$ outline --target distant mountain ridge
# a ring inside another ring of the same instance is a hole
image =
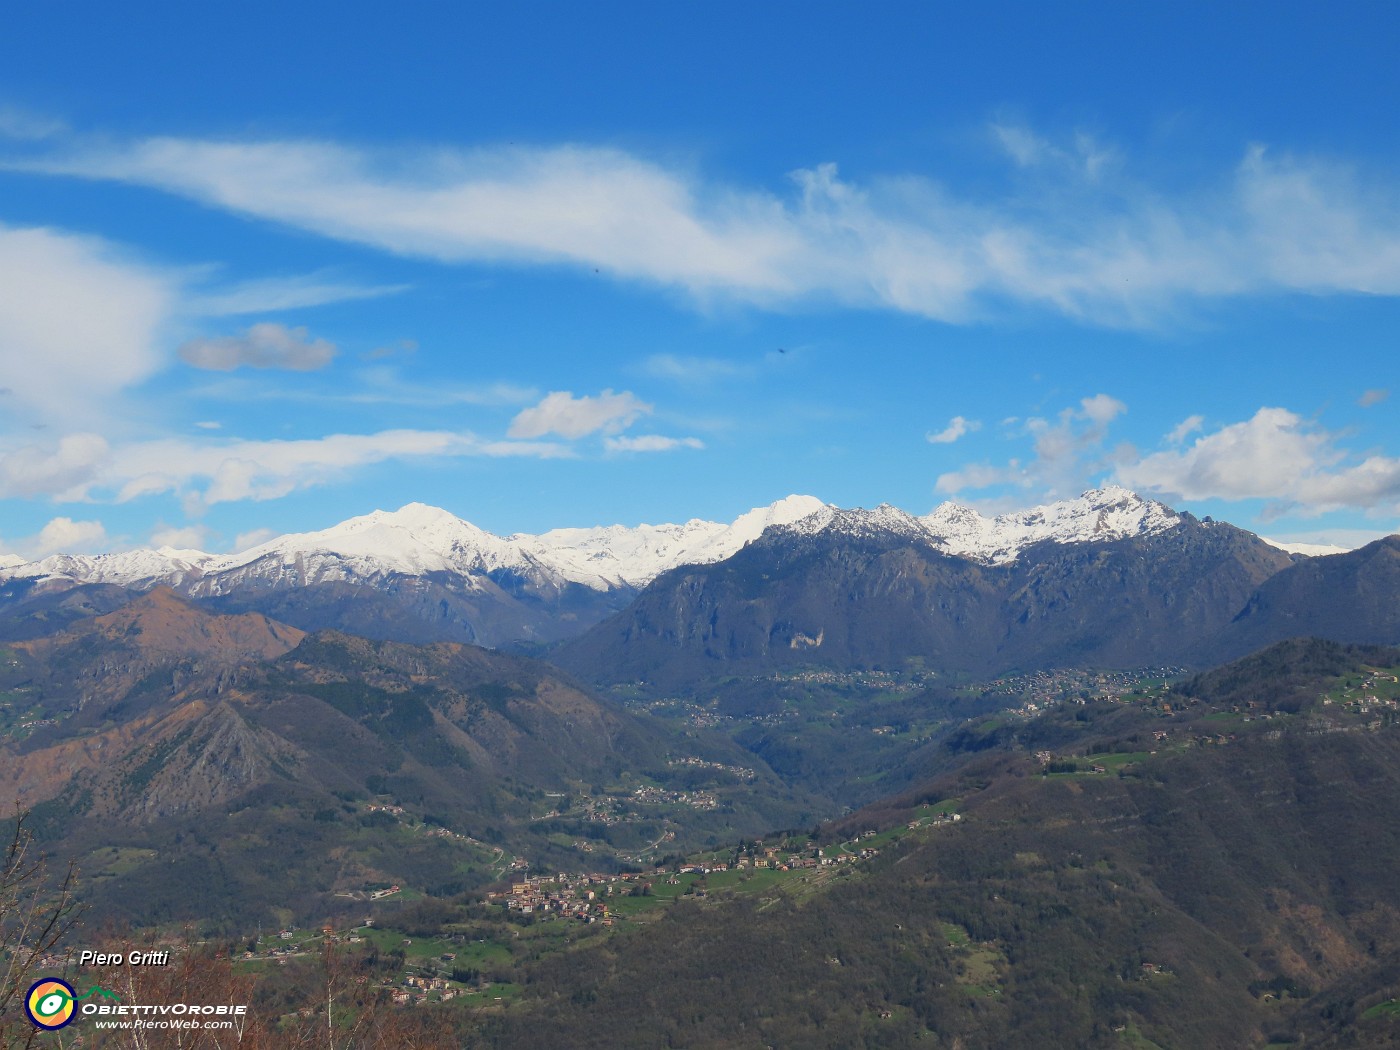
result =
[[[674,565],[722,561],[772,525],[796,521],[826,506],[813,497],[793,496],[749,512],[728,524],[698,520],[675,524],[559,529],[537,535],[519,533],[501,538],[441,509],[414,502],[392,512],[375,511],[317,532],[286,534],[237,554],[218,555],[166,547],[100,555],[57,554],[37,561],[0,567],[0,575],[9,578],[113,584],[140,588],[165,584],[202,598],[223,595],[247,583],[303,585],[446,573],[468,576],[506,572],[540,577],[556,585],[579,584],[598,591],[639,587]]]
[[[1079,497],[991,518],[949,501],[920,518],[884,503],[873,510],[837,508],[811,496],[795,495],[747,512],[729,524],[694,519],[682,524],[568,528],[499,537],[441,509],[414,502],[392,512],[376,511],[316,532],[283,535],[242,552],[222,555],[166,547],[100,555],[59,554],[31,562],[0,560],[0,578],[116,584],[140,588],[166,584],[200,598],[226,594],[245,584],[346,582],[395,575],[421,576],[445,572],[466,576],[508,572],[602,591],[643,586],[664,572],[681,565],[708,564],[726,559],[771,527],[787,526],[805,532],[897,528],[946,552],[988,564],[1008,563],[1035,542],[1083,543],[1154,534],[1177,525],[1181,517],[1163,505],[1116,486],[1090,490]]]
[[[984,675],[1056,666],[1137,667],[1167,663],[1201,667],[1215,661],[1237,618],[1267,581],[1296,567],[1293,557],[1236,527],[1183,515],[1169,518],[1149,507],[1126,515],[1135,532],[1123,537],[1112,523],[1098,532],[1099,542],[1039,540],[1006,559],[1004,546],[983,545],[985,562],[950,552],[929,540],[922,523],[889,507],[864,513],[834,511],[823,528],[812,519],[773,529],[724,563],[679,568],[657,579],[626,609],[562,644],[552,656],[561,665],[595,683],[649,682],[661,689],[690,687],[726,675],[763,675],[798,666],[900,669],[915,661],[930,668]],[[1100,508],[1109,523],[1138,508],[1112,505]],[[1072,518],[1080,535],[1093,518],[1079,513]]]
[[[574,528],[499,537],[440,509],[421,504],[355,517],[325,530],[282,536],[235,555],[166,548],[90,556],[62,554],[0,569],[0,638],[33,637],[80,616],[109,611],[135,592],[163,585],[223,612],[258,612],[303,630],[333,629],[406,642],[462,641],[489,646],[551,644],[576,637],[632,604],[637,595],[671,573],[725,564],[760,543],[800,547],[815,540],[843,545],[871,540],[920,552],[933,573],[920,590],[927,608],[962,603],[975,579],[1024,568],[1053,548],[1081,573],[1103,561],[1080,556],[1089,551],[1156,543],[1165,558],[1202,556],[1166,539],[1213,526],[1111,485],[1029,510],[990,517],[949,502],[920,518],[885,503],[871,510],[838,508],[811,496],[793,495],[724,523],[694,519],[683,524]],[[1221,599],[1244,601],[1263,580],[1299,559],[1252,534],[1233,529],[1252,544],[1245,591],[1222,584]],[[1030,617],[1031,611],[1015,603],[978,606],[984,635],[1007,610]],[[1205,618],[1216,624],[1226,612],[1223,603]],[[1085,643],[1083,656],[1114,648]],[[1015,637],[1026,633],[1013,624],[1004,631]]]

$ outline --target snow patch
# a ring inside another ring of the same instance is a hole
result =
[[[1299,543],[1280,541],[1261,536],[1264,542],[1287,553],[1313,557],[1326,556],[1349,552],[1351,548],[1327,544]]]

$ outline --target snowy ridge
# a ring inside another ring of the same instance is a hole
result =
[[[858,538],[894,535],[915,542],[929,543],[933,538],[921,520],[888,504],[882,504],[873,510],[824,507],[781,530],[776,535],[810,536],[827,533]]]
[[[174,586],[199,573],[202,566],[214,560],[216,556],[195,550],[183,550],[163,547],[158,549],[145,549],[113,554],[91,555],[58,554],[33,562],[24,562],[0,567],[0,576],[7,578],[66,579],[87,583],[106,583],[124,586],[149,587],[164,584]]]
[[[396,575],[419,576],[441,572],[470,579],[499,572],[515,573],[547,587],[575,583],[600,591],[641,586],[676,565],[709,563],[729,557],[771,525],[792,522],[826,506],[812,496],[791,496],[770,506],[747,512],[730,524],[693,520],[682,525],[611,526],[499,537],[437,508],[415,503],[392,512],[376,511],[321,531],[285,535],[234,555],[214,555],[166,548],[100,555],[55,555],[37,562],[0,566],[0,578],[115,584],[143,589],[163,583],[199,597],[223,595],[246,587],[263,588],[333,582],[374,582]]]
[[[579,584],[599,591],[641,587],[676,566],[713,563],[726,559],[770,529],[774,536],[834,533],[855,536],[891,535],[986,564],[1012,563],[1026,547],[1039,542],[1092,543],[1160,533],[1179,524],[1182,517],[1161,504],[1118,487],[1104,487],[1072,499],[990,518],[950,502],[919,518],[885,503],[873,510],[837,508],[811,496],[794,495],[744,514],[728,525],[696,519],[680,524],[558,529],[538,535],[495,536],[439,508],[413,503],[393,512],[375,511],[321,531],[285,535],[238,554],[220,555],[166,548],[91,556],[59,555],[20,565],[0,563],[0,579],[117,584],[141,589],[165,583],[196,596],[224,595],[240,589],[297,586],[333,581],[374,583],[392,577],[450,573],[480,587],[482,577],[505,572],[545,587]]]
[[[1180,524],[1181,516],[1156,501],[1145,499],[1118,485],[1085,491],[1080,497],[988,518],[958,504],[944,503],[922,519],[938,546],[948,553],[988,564],[1004,564],[1014,561],[1027,546],[1048,540],[1065,544],[1109,541],[1163,532]]]
[[[1350,548],[1327,544],[1280,541],[1261,536],[1264,542],[1287,553],[1302,555],[1309,557],[1319,557],[1348,552]]]
[[[536,553],[541,562],[558,568],[568,579],[600,589],[604,586],[642,586],[663,572],[684,564],[708,564],[726,559],[774,525],[785,525],[827,508],[816,497],[793,495],[766,507],[747,512],[728,525],[694,519],[682,525],[607,526],[588,529],[558,529],[536,536],[518,534],[509,538]]]
[[[814,535],[827,532],[856,537],[893,536],[928,545],[945,553],[987,564],[1005,564],[1015,561],[1022,551],[1033,544],[1045,541],[1067,544],[1109,541],[1164,532],[1180,523],[1181,517],[1166,507],[1117,486],[1092,490],[1077,498],[989,518],[968,507],[949,502],[942,505],[920,519],[885,503],[873,510],[844,510],[828,506],[783,530],[792,535]]]

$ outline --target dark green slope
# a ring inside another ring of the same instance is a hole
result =
[[[905,818],[925,799],[960,798],[962,822],[905,839],[817,895],[675,908],[657,925],[589,952],[545,960],[532,971],[524,1008],[494,1024],[484,1039],[495,1046],[860,1047],[1239,1047],[1283,1045],[1396,1046],[1400,1020],[1375,1009],[1400,991],[1400,725],[1394,715],[1351,709],[1349,679],[1397,653],[1294,645],[1155,700],[1064,709],[1024,728],[1028,747],[996,752],[903,798],[851,817],[831,837]],[[1054,739],[1058,759],[1086,771],[1046,776],[1031,751]],[[1294,665],[1337,670],[1290,689]],[[1105,748],[1153,750],[1126,762],[1097,757]],[[1240,690],[1284,696],[1281,706],[1246,698]],[[1122,772],[1087,772],[1096,760]]]

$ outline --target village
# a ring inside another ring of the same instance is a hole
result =
[[[1379,721],[1393,721],[1395,714],[1400,707],[1400,669],[1367,668],[1364,678],[1355,682],[1348,682],[1321,697],[1322,704],[1327,707],[1335,706],[1349,714],[1367,715],[1376,714],[1383,716]]]
[[[587,924],[610,926],[621,917],[634,918],[654,906],[673,902],[682,897],[701,898],[717,890],[740,891],[760,873],[769,876],[756,884],[766,888],[783,881],[783,876],[842,867],[878,856],[881,849],[904,834],[924,828],[950,826],[963,820],[951,801],[930,807],[903,827],[880,833],[870,829],[852,840],[824,847],[807,838],[786,838],[771,844],[759,839],[728,850],[708,853],[670,865],[619,873],[556,873],[533,876],[521,874],[512,878],[509,887],[487,893],[486,904],[504,907],[509,915],[570,919]]]
[[[874,859],[897,840],[911,833],[952,827],[962,822],[955,799],[924,805],[913,819],[880,833],[871,828],[846,841],[822,846],[804,835],[751,841],[726,849],[701,853],[669,864],[630,871],[530,874],[526,859],[506,856],[501,867],[510,874],[476,903],[484,915],[497,914],[502,921],[493,940],[459,932],[450,925],[432,937],[409,936],[394,927],[394,911],[365,916],[349,928],[300,929],[290,925],[242,943],[235,957],[245,966],[288,965],[294,959],[315,956],[327,950],[374,950],[402,957],[402,970],[383,986],[395,1004],[409,1006],[460,999],[479,1006],[505,1005],[518,990],[507,981],[513,942],[561,946],[569,942],[567,930],[603,931],[625,923],[648,923],[679,902],[750,893],[775,894],[853,872],[860,863]],[[355,893],[356,899],[388,904],[411,895],[407,888],[394,884]],[[394,807],[375,804],[395,816]]]

